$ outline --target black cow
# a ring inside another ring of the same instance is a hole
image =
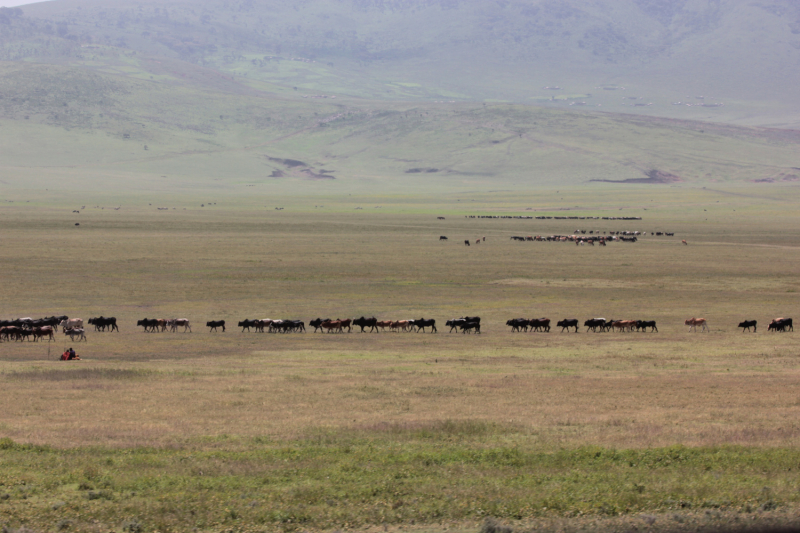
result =
[[[529,319],[529,325],[532,332],[539,331],[550,332],[550,319],[546,318],[541,318],[537,319]]]
[[[13,321],[13,325],[23,328],[28,329],[30,329],[33,321],[34,320],[29,318],[26,318],[22,319],[17,319]]]
[[[137,321],[137,326],[142,326],[145,332],[149,331],[153,332],[157,332],[158,323],[158,319],[148,319],[146,318],[141,320]]]
[[[757,332],[757,321],[755,320],[749,320],[751,321],[745,321],[741,322],[738,326],[739,328],[743,328],[743,333],[745,330],[750,331],[751,326],[753,328],[753,332]]]
[[[465,240],[464,242],[466,246],[470,246],[470,242],[469,240]]]
[[[460,329],[461,329],[463,334],[475,330],[479,334],[481,333],[480,328],[480,322],[469,322],[465,321],[464,323],[460,325]]]
[[[324,319],[318,318],[317,319],[311,320],[309,323],[310,326],[314,327],[314,332],[318,332],[317,331],[322,329],[321,324],[325,322],[329,322],[332,320],[329,318]]]
[[[448,320],[445,325],[451,327],[450,332],[459,329],[463,325],[469,322],[474,322],[480,324],[480,317],[460,317],[462,318]]]
[[[119,331],[116,321],[116,317],[107,317],[99,316],[101,317],[90,318],[87,323],[95,326],[95,331],[105,331],[107,327],[112,333],[114,330]]]
[[[368,318],[362,317],[353,320],[352,324],[361,328],[361,332],[363,333],[365,328],[370,328],[370,332],[378,332],[377,323],[377,319],[374,317]]]
[[[652,332],[658,332],[655,321],[649,321],[637,320],[636,325],[637,331],[642,331],[646,332],[648,327],[650,327]]]
[[[411,321],[413,326],[417,327],[417,332],[424,332],[426,327],[431,327],[431,333],[437,333],[437,329],[435,325],[435,319],[426,319],[422,318],[420,319]]]
[[[220,320],[218,321],[210,321],[206,323],[206,326],[210,328],[210,331],[217,331],[217,327],[221,327],[223,332],[225,332],[225,322],[224,320]]]
[[[530,321],[526,319],[522,318],[517,318],[515,319],[511,319],[506,322],[507,326],[511,327],[513,332],[527,331],[530,325]]]
[[[452,333],[454,329],[458,329],[459,328],[461,324],[465,323],[466,321],[462,319],[452,319],[446,321],[445,325],[450,328],[450,333]]]
[[[305,331],[305,322],[298,320],[292,320],[285,319],[281,320],[274,320],[270,326],[270,332],[280,332],[287,333]]]
[[[793,324],[791,318],[781,318],[779,319],[773,319],[768,327],[768,331],[778,331],[783,332],[787,331],[787,328],[793,332]]]
[[[611,331],[613,328],[613,323],[619,321],[614,319],[613,319],[609,319],[605,321],[605,324],[603,328],[606,331]]]
[[[57,326],[58,324],[64,320],[68,320],[68,317],[60,318],[62,317],[50,316],[52,317],[47,317],[43,319],[42,320],[44,324],[53,327]]]
[[[584,321],[584,327],[591,331],[598,332],[599,327],[599,333],[605,331],[606,322],[604,318],[595,318]]]
[[[251,327],[257,329],[258,329],[261,324],[260,320],[252,320],[246,319],[239,322],[237,327],[242,327],[242,333],[246,328],[249,333]],[[263,332],[263,325],[262,330]]]
[[[445,236],[440,236],[439,240],[441,241],[443,240],[447,240],[449,239]]]
[[[305,332],[305,323],[301,321],[297,320],[283,320],[277,321],[272,324],[273,328],[282,333],[296,332],[300,331]]]
[[[565,329],[569,332],[569,328],[574,327],[577,334],[578,330],[578,323],[579,325],[578,319],[563,319],[557,323],[557,327],[561,327],[563,333]]]

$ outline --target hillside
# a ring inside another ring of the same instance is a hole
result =
[[[738,127],[669,119],[503,104],[446,103],[398,103],[348,98],[306,98],[300,91],[262,84],[258,90],[200,67],[184,71],[184,76],[159,80],[107,74],[84,68],[9,62],[0,64],[0,139],[8,149],[2,161],[3,187],[87,187],[97,190],[146,190],[191,187],[222,189],[261,185],[274,192],[307,192],[310,186],[321,192],[403,191],[411,187],[433,191],[484,190],[530,190],[541,186],[584,185],[595,180],[633,180],[637,183],[792,181],[800,179],[798,152],[800,133],[788,130]],[[218,90],[208,89],[215,76]]]
[[[504,101],[558,106],[579,105],[613,111],[696,120],[788,127],[800,126],[800,107],[789,88],[797,84],[797,68],[800,64],[800,6],[792,0],[601,0],[590,3],[573,0],[507,0],[488,2],[473,0],[303,0],[292,2],[237,0],[118,1],[112,5],[96,0],[54,0],[0,13],[0,59],[70,62],[98,68],[154,69],[143,58],[166,58],[213,69],[248,80],[261,80],[307,91],[389,100]],[[120,54],[136,52],[120,66]]]

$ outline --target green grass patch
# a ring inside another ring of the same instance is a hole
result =
[[[214,440],[180,449],[58,449],[19,445],[8,439],[0,440],[0,495],[6,516],[14,523],[45,529],[67,518],[80,525],[94,520],[115,525],[124,516],[136,521],[144,531],[258,526],[273,530],[325,529],[393,524],[459,522],[496,518],[510,520],[587,515],[609,516],[691,509],[719,509],[724,511],[769,510],[796,503],[800,497],[794,487],[800,450],[782,449],[668,447],[642,450],[622,450],[594,447],[542,451],[525,445],[525,434],[472,422],[445,422],[425,428],[395,428],[383,433],[340,432],[287,441],[260,438],[226,441],[227,450],[216,449]]]

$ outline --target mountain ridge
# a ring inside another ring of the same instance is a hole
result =
[[[24,10],[0,13],[0,55],[0,59],[66,62],[99,68],[115,62],[115,55],[135,52],[141,57],[164,57],[210,68],[245,79],[369,99],[441,99],[547,104],[550,94],[543,86],[560,86],[562,96],[592,94],[590,105],[626,111],[619,96],[596,89],[604,84],[622,86],[652,103],[649,109],[634,109],[636,113],[748,124],[792,127],[800,124],[800,106],[789,90],[800,66],[800,7],[789,0],[595,0],[587,3],[570,0],[505,0],[490,2],[471,0],[303,0],[293,3],[240,0],[172,1],[167,4],[153,0],[121,1],[109,5],[97,0],[60,0],[25,6]],[[703,96],[730,107],[714,115],[701,115],[673,104],[688,97]]]

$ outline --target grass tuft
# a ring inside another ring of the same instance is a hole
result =
[[[118,369],[110,368],[73,368],[65,369],[40,369],[25,371],[19,371],[7,373],[6,377],[13,380],[50,381],[77,381],[101,379],[114,380],[125,380],[143,378],[153,375],[156,371],[148,370]]]

